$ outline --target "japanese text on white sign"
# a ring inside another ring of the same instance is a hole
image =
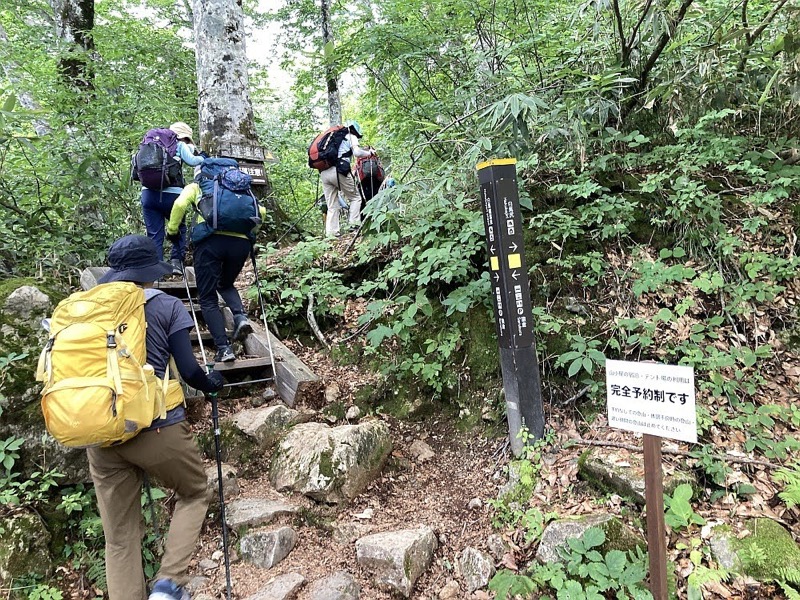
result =
[[[647,363],[606,360],[608,424],[612,427],[667,438],[697,443],[697,430],[695,406],[694,373],[692,367]]]

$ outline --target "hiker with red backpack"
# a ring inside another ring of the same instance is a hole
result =
[[[367,146],[363,149],[371,151],[370,155],[357,158],[354,167],[354,172],[363,202],[360,208],[363,221],[363,211],[366,203],[374,197],[380,190],[385,178],[385,173],[381,161],[374,148]]]
[[[248,257],[254,257],[253,250],[256,234],[266,216],[266,210],[259,205],[250,188],[253,178],[239,169],[238,163],[235,159],[214,157],[204,160],[194,182],[185,187],[174,203],[167,225],[167,239],[177,243],[186,210],[194,209],[201,221],[192,228],[191,238],[194,250],[194,268],[201,310],[216,347],[215,362],[230,362],[236,359],[228,337],[218,299],[219,294],[233,314],[234,321],[233,340],[242,341],[253,329],[244,311],[242,300],[234,284]]]
[[[327,211],[325,233],[327,237],[338,237],[340,233],[340,207],[338,197],[340,190],[349,205],[349,224],[351,229],[355,229],[360,225],[362,198],[356,186],[356,182],[351,170],[350,157],[356,158],[374,156],[374,151],[360,148],[358,140],[363,136],[360,125],[355,121],[349,121],[343,126],[335,126],[318,135],[309,147],[309,166],[320,171],[320,177],[327,206]]]
[[[208,508],[207,478],[197,442],[187,421],[181,382],[170,377],[170,364],[188,385],[212,395],[223,388],[224,380],[218,372],[206,373],[197,363],[188,334],[195,324],[180,300],[152,287],[154,282],[172,272],[172,265],[160,260],[154,242],[144,235],[129,235],[115,241],[107,252],[110,269],[91,290],[75,293],[57,306],[50,321],[50,337],[37,367],[37,379],[46,383],[42,392],[42,406],[48,431],[63,445],[86,448],[105,539],[106,579],[110,600],[142,600],[148,597],[142,561],[143,522],[140,490],[149,476],[175,491],[175,502],[159,570],[148,600],[187,600],[188,569]]]
[[[165,222],[169,217],[174,202],[183,189],[184,181],[182,170],[183,162],[193,167],[202,164],[205,156],[194,147],[192,130],[185,122],[175,122],[167,129],[151,129],[145,135],[139,149],[133,158],[132,178],[142,183],[141,201],[146,233],[155,243],[158,251],[159,258],[163,258],[163,244],[165,236]],[[179,230],[180,236],[173,242],[169,260],[173,267],[172,274],[178,275],[182,273],[182,264],[186,251],[186,226],[182,223]]]

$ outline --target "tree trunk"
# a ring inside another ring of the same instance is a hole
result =
[[[245,49],[244,15],[241,4],[234,0],[193,0],[194,31],[195,35],[198,95],[199,135],[197,140],[202,148],[212,154],[223,154],[237,158],[251,158],[249,151],[260,146],[255,126],[252,105],[249,94],[248,65]]]
[[[245,48],[244,16],[240,0],[192,0],[193,19],[196,50],[196,63],[198,94],[199,135],[195,140],[202,149],[213,155],[220,155],[262,164],[265,156],[256,131],[253,108],[249,93],[248,63]],[[288,218],[271,196],[269,185],[254,186],[253,191],[257,197],[265,200],[275,226],[280,227]],[[267,234],[276,234],[273,229]]]
[[[321,16],[323,40],[323,59],[325,64],[330,126],[333,126],[342,123],[342,118],[341,105],[335,66],[333,55],[334,41],[331,29],[330,16],[330,0],[321,0]]]
[[[78,88],[88,90],[93,87],[93,76],[88,56],[94,49],[92,33],[94,22],[94,0],[50,0],[54,13],[56,32],[57,36],[66,44],[66,49],[59,61],[59,69],[61,76],[65,82]]]

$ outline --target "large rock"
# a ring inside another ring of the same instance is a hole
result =
[[[292,572],[277,577],[272,580],[264,587],[254,594],[244,600],[292,600],[296,598],[300,589],[306,582],[305,577],[298,573]]]
[[[242,499],[226,504],[225,519],[229,527],[235,530],[241,527],[256,527],[270,523],[280,516],[292,515],[298,512],[298,507],[279,501],[264,499]]]
[[[316,581],[310,586],[307,594],[308,600],[358,600],[361,589],[351,574],[345,571],[338,571],[332,575]]]
[[[318,501],[333,504],[351,501],[379,474],[391,450],[392,445],[387,424],[381,421],[373,420],[354,425],[347,425],[331,428],[321,423],[305,423],[293,427],[278,447],[274,456],[271,471],[271,481],[278,491],[292,490],[302,493]]]
[[[15,290],[7,297],[2,309],[11,315],[28,322],[33,318],[38,318],[49,313],[51,307],[50,298],[34,286],[25,285]],[[38,321],[34,324],[38,325]]]
[[[292,425],[299,423],[305,418],[300,412],[280,404],[278,405],[242,410],[230,419],[234,427],[256,442],[262,451],[266,451],[272,448]]]
[[[53,566],[52,558],[49,553],[48,546],[51,537],[40,517],[34,511],[21,511],[12,514],[0,520],[0,529],[3,541],[0,545],[0,581],[10,583],[24,576],[34,576],[47,577],[51,573]]]
[[[245,535],[241,538],[240,547],[242,559],[247,562],[263,568],[270,568],[284,559],[294,547],[297,541],[297,534],[291,527],[282,527],[274,530],[259,530]]]
[[[221,464],[223,495],[227,506],[228,500],[239,495],[240,491],[237,476],[237,471],[233,466],[226,464]],[[212,506],[218,506],[219,502],[219,482],[217,466],[214,464],[205,468],[207,480],[207,487]]]
[[[791,532],[787,531],[782,524],[770,518],[757,518],[747,522],[747,529],[751,535],[736,534],[727,527],[721,526],[713,528],[710,542],[712,552],[716,560],[725,568],[740,569],[742,573],[760,581],[771,581],[784,579],[787,573],[800,573],[800,547],[795,541]],[[761,552],[762,560],[757,561],[747,560],[742,552],[757,548]]]
[[[486,587],[495,573],[494,563],[491,557],[486,553],[471,547],[466,547],[459,558],[459,567],[468,592],[473,592],[479,589]]]
[[[600,491],[615,493],[632,501],[641,506],[645,505],[645,487],[643,458],[640,454],[622,450],[600,448],[586,451],[579,460],[579,476]],[[664,492],[671,495],[678,486],[683,483],[688,483],[694,487],[696,483],[694,476],[690,473],[670,468],[665,465],[664,482]]]
[[[561,562],[561,556],[559,550],[568,548],[568,540],[579,538],[591,527],[598,527],[604,531],[607,540],[597,549],[603,554],[611,550],[629,551],[640,545],[644,549],[645,541],[615,516],[605,513],[597,514],[554,521],[547,525],[542,535],[540,543],[536,553],[536,558],[544,563]]]
[[[378,587],[384,590],[400,594],[405,597],[409,597],[418,578],[430,565],[438,543],[434,532],[427,525],[414,529],[393,531],[369,535],[359,539],[356,543],[357,562],[362,568],[371,573]]]

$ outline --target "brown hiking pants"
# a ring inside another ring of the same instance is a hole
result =
[[[105,536],[105,558],[108,589],[111,600],[142,600],[147,598],[142,562],[142,541],[144,533],[144,523],[140,498],[144,472],[175,491],[176,502],[166,539],[165,548],[157,578],[169,578],[181,586],[187,583],[189,561],[197,543],[208,505],[207,481],[197,443],[190,430],[188,422],[184,421],[158,430],[147,431],[118,446],[106,448],[89,448],[87,452]]]

